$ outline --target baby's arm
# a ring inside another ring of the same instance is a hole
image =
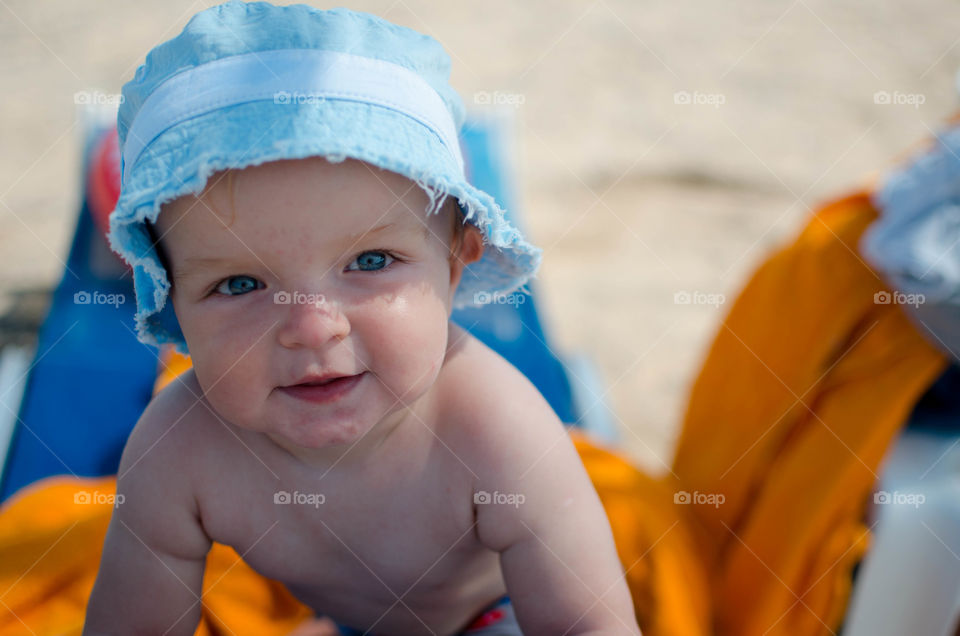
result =
[[[518,398],[513,394],[487,403],[486,413],[498,412],[501,419],[488,422],[477,436],[481,439],[479,489],[490,494],[490,503],[476,505],[478,537],[486,546],[500,553],[501,567],[522,630],[531,634],[640,634],[633,607],[612,537],[610,526],[597,494],[568,435],[548,404],[538,394]],[[509,404],[492,410],[490,404]],[[500,504],[494,497],[494,490],[500,497]]]
[[[118,501],[122,501],[114,511],[105,539],[99,572],[87,608],[83,636],[147,634],[193,635],[201,615],[200,595],[206,555],[211,544],[200,523],[186,464],[189,453],[176,429],[164,434],[178,418],[168,393],[151,402],[132,433],[124,451],[118,472]],[[191,423],[185,416],[175,427],[189,427]]]

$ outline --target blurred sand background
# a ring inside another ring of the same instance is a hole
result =
[[[814,0],[720,3],[631,2],[626,0],[464,3],[417,0],[363,0],[346,4],[435,36],[452,55],[452,81],[470,110],[484,109],[482,93],[512,120],[511,167],[515,197],[532,241],[546,250],[537,282],[547,330],[559,350],[589,354],[597,364],[628,453],[655,473],[668,465],[689,385],[726,306],[675,303],[677,293],[723,294],[729,303],[762,257],[797,231],[813,206],[862,184],[939,126],[957,105],[954,75],[960,64],[957,5],[943,0],[890,3]],[[177,34],[191,15],[215,2],[59,1],[0,0],[0,314],[18,289],[53,289],[62,272],[78,208],[80,139],[73,94],[83,90],[117,94],[152,46]],[[877,103],[876,92],[885,91],[892,103]],[[311,2],[327,9],[341,3]]]

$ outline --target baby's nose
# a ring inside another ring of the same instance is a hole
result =
[[[332,340],[341,340],[350,333],[350,324],[338,301],[326,297],[322,294],[313,294],[297,292],[276,292],[274,301],[286,315],[282,320],[278,336],[281,345],[290,348],[299,347],[320,348]]]

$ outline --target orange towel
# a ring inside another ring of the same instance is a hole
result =
[[[88,479],[59,476],[45,479],[20,491],[0,509],[0,631],[1,635],[79,636],[82,630],[86,604],[97,574],[103,542],[113,505],[109,498],[115,491],[115,477]],[[215,543],[208,556],[203,585],[204,609],[197,636],[217,636],[231,634],[287,634],[312,614],[279,583],[262,577],[247,566],[232,548]]]
[[[770,258],[753,276],[725,319],[692,390],[673,467],[685,490],[724,495],[722,506],[690,506],[702,528],[700,549],[712,579],[715,634],[821,635],[837,629],[846,610],[852,569],[866,551],[870,532],[861,520],[878,475],[878,464],[919,398],[945,369],[946,359],[918,333],[899,306],[873,302],[885,285],[858,256],[857,241],[876,213],[864,192],[833,202],[817,212],[796,241]]]

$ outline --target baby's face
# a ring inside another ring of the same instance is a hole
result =
[[[155,227],[170,268],[174,309],[189,348],[197,378],[210,404],[223,418],[242,428],[263,432],[285,445],[311,449],[356,441],[377,422],[415,402],[436,380],[445,356],[452,299],[464,265],[482,256],[481,234],[468,224],[458,255],[450,255],[456,201],[450,197],[441,214],[426,215],[428,197],[416,184],[396,174],[350,159],[338,164],[314,158],[273,162],[235,172],[230,180],[217,173],[201,197],[185,196],[164,206]],[[358,376],[349,391],[335,399],[317,400],[317,391],[288,389],[308,375]]]

